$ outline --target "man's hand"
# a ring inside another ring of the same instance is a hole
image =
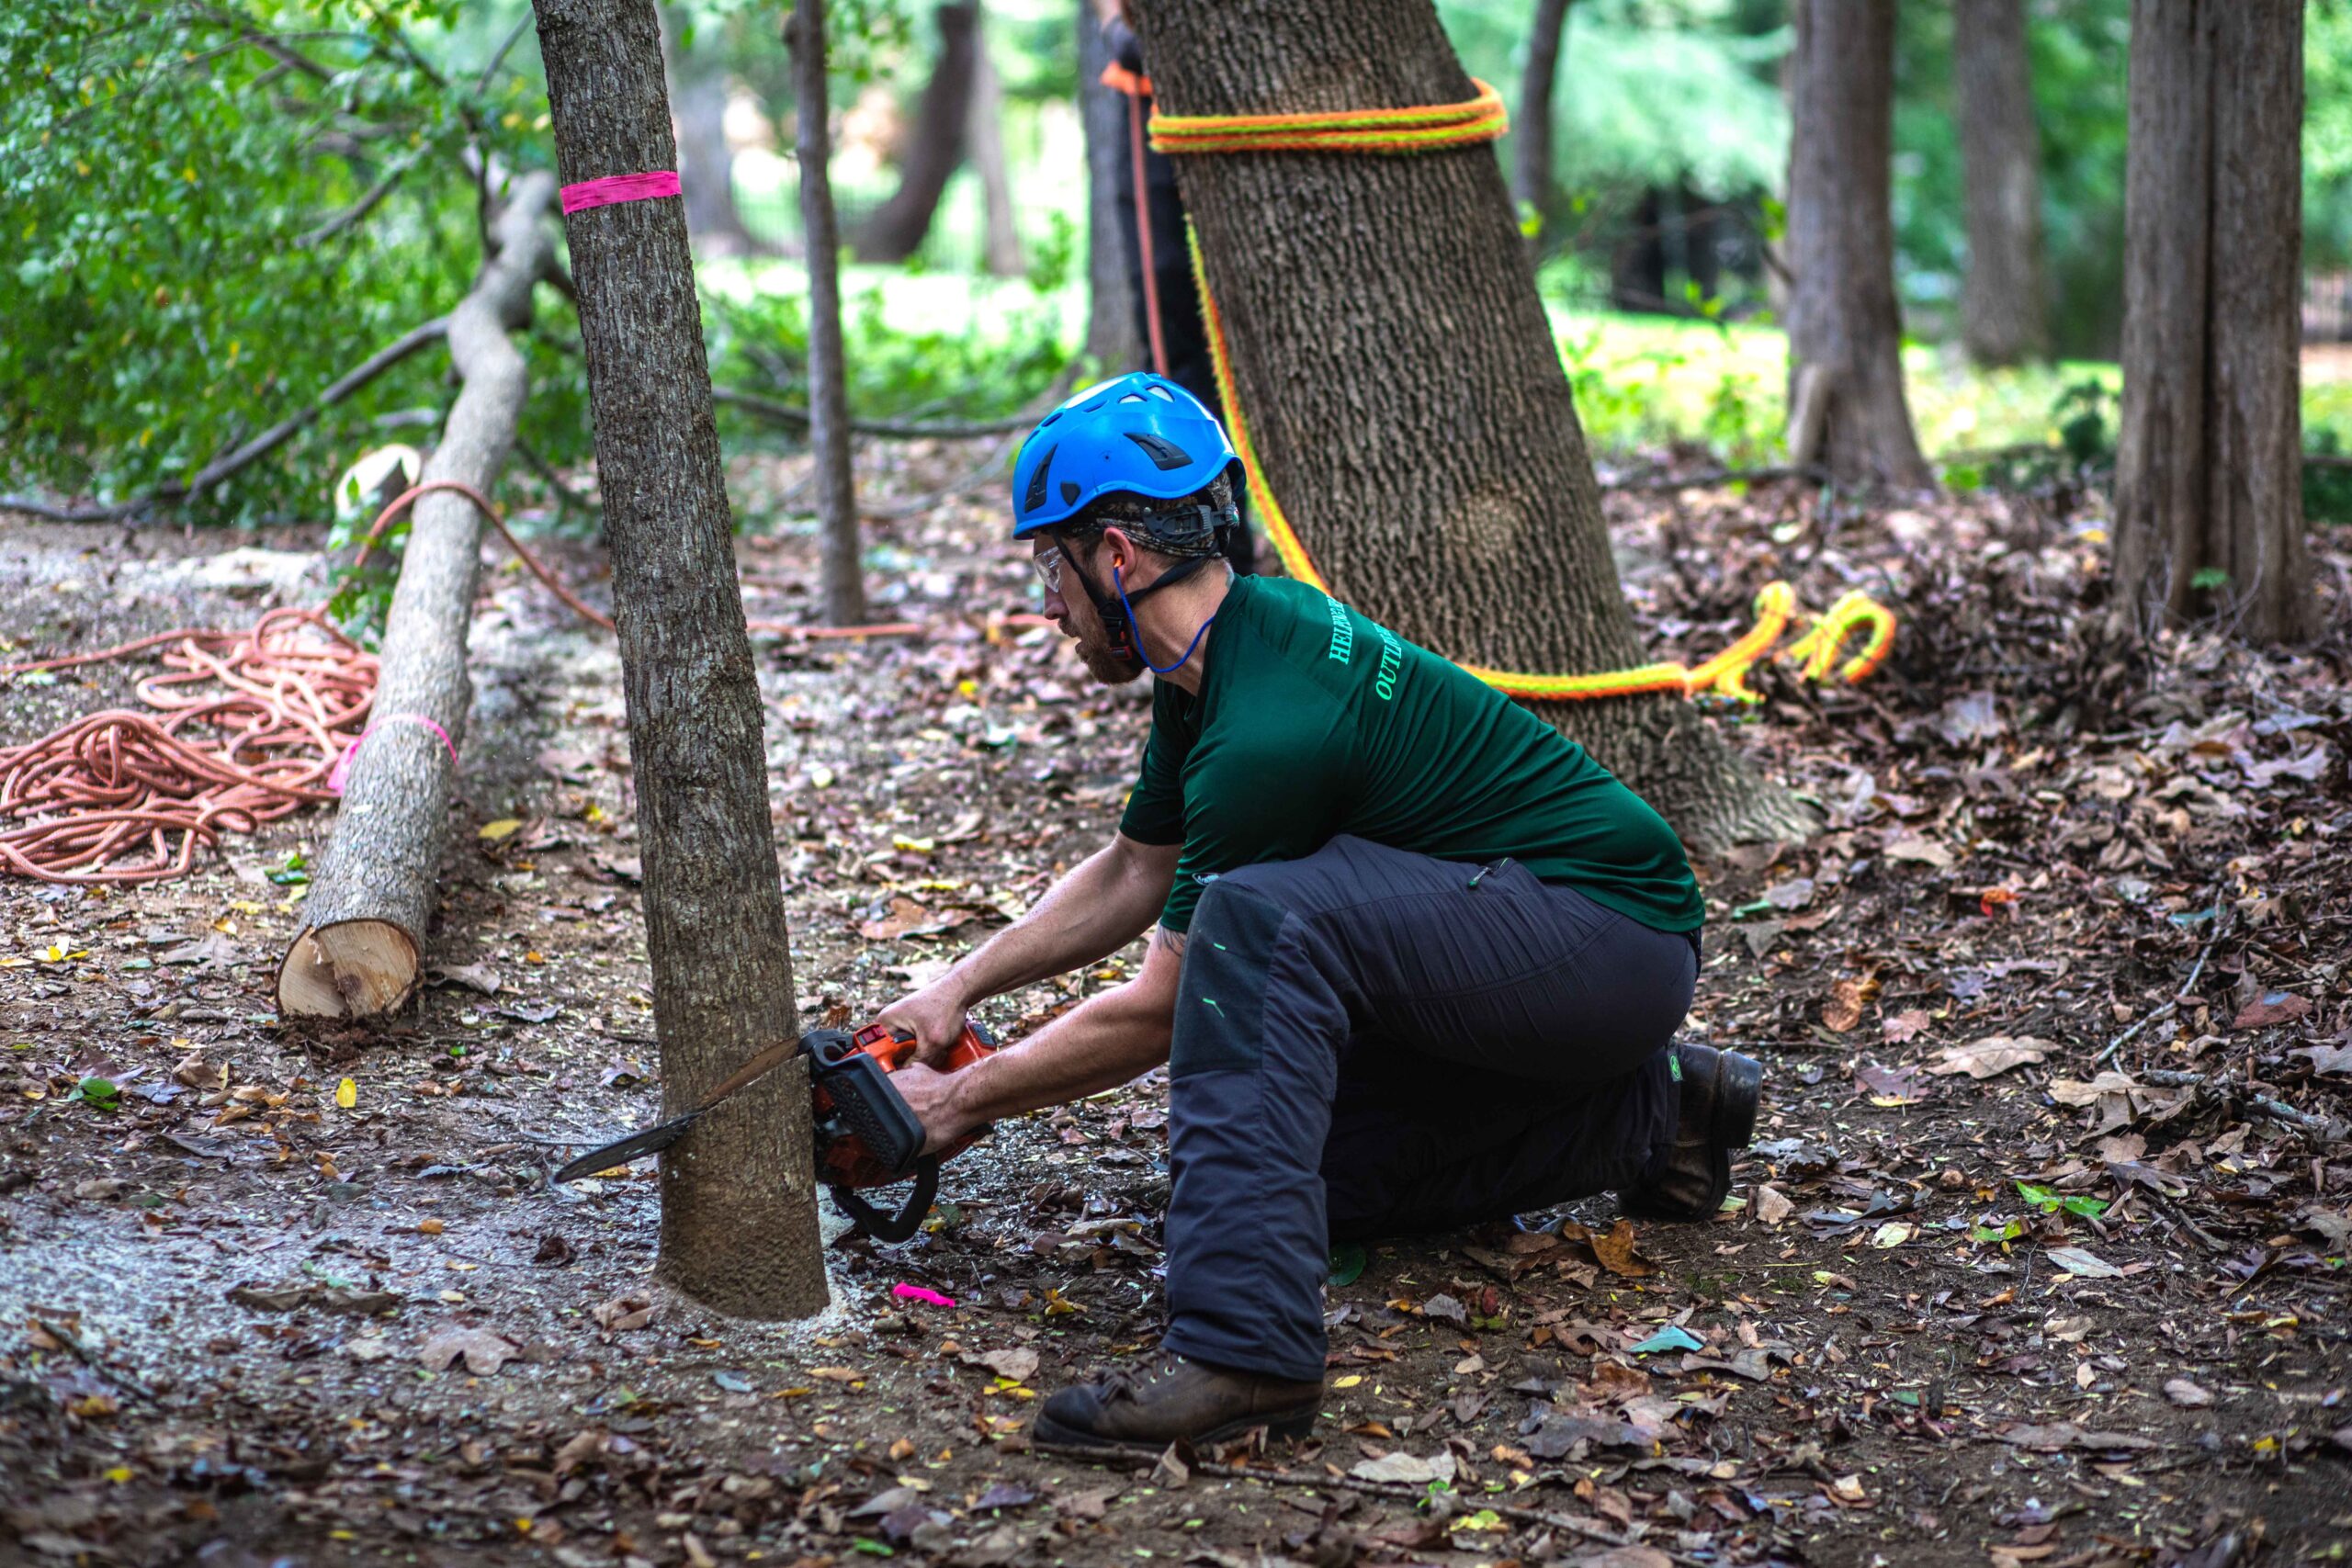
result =
[[[941,1076],[928,1069],[944,1062],[967,1022],[967,1008],[960,995],[934,985],[900,999],[879,1013],[874,1021],[913,1033],[918,1041],[917,1058],[931,1077]]]
[[[978,1124],[979,1118],[970,1113],[960,1102],[958,1080],[961,1075],[942,1073],[919,1062],[911,1063],[890,1075],[890,1081],[925,1128],[924,1154],[935,1154]]]

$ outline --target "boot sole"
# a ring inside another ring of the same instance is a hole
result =
[[[1101,1459],[1124,1458],[1146,1461],[1156,1461],[1175,1439],[1150,1441],[1121,1441],[1065,1427],[1041,1413],[1033,1423],[1030,1436],[1034,1447],[1046,1450]],[[1310,1435],[1317,1413],[1311,1408],[1300,1414],[1251,1416],[1229,1422],[1185,1439],[1197,1446],[1228,1441],[1258,1427],[1265,1427],[1270,1437],[1295,1440]]]
[[[1719,1057],[1718,1094],[1710,1136],[1722,1147],[1734,1151],[1746,1148],[1752,1140],[1760,1106],[1761,1064],[1740,1054],[1725,1051]]]

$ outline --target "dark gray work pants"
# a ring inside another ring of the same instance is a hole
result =
[[[1209,884],[1191,924],[1175,1016],[1170,1073],[1172,1192],[1167,1220],[1169,1349],[1210,1364],[1304,1381],[1321,1378],[1326,1358],[1321,1294],[1329,1242],[1454,1227],[1636,1184],[1666,1153],[1679,1103],[1666,1049],[1691,998],[1699,960],[1696,936],[1658,932],[1508,861],[1487,866],[1441,861],[1342,836],[1305,859],[1249,866]]]

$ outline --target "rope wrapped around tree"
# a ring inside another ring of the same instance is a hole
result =
[[[1798,613],[1792,587],[1776,580],[1756,596],[1757,625],[1715,657],[1693,667],[1668,660],[1625,670],[1582,673],[1506,671],[1464,664],[1468,672],[1510,695],[1531,700],[1576,700],[1678,691],[1687,696],[1709,692],[1747,704],[1762,700],[1747,683],[1747,671],[1769,655],[1795,662],[1805,678],[1857,682],[1877,670],[1891,650],[1897,625],[1894,611],[1860,591],[1849,592],[1786,649],[1772,651]],[[1174,116],[1154,110],[1148,126],[1151,149],[1169,154],[1290,152],[1402,155],[1495,141],[1509,130],[1501,97],[1491,85],[1478,81],[1476,96],[1457,104],[1306,114]],[[1274,494],[1259,460],[1234,379],[1224,326],[1193,233],[1190,251],[1220,398],[1258,514],[1290,575],[1329,592],[1328,585]],[[1839,663],[1839,654],[1858,633],[1866,634],[1861,650]]]

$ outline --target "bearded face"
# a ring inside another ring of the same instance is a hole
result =
[[[1077,572],[1082,570],[1091,574],[1094,564],[1091,560],[1074,570],[1069,558],[1071,549],[1091,554],[1091,542],[1056,547],[1041,543],[1040,555],[1047,548],[1061,548],[1060,587],[1046,592],[1043,610],[1064,635],[1075,639],[1077,654],[1094,681],[1111,687],[1134,682],[1145,672],[1145,663],[1129,643],[1124,652],[1115,644]]]

